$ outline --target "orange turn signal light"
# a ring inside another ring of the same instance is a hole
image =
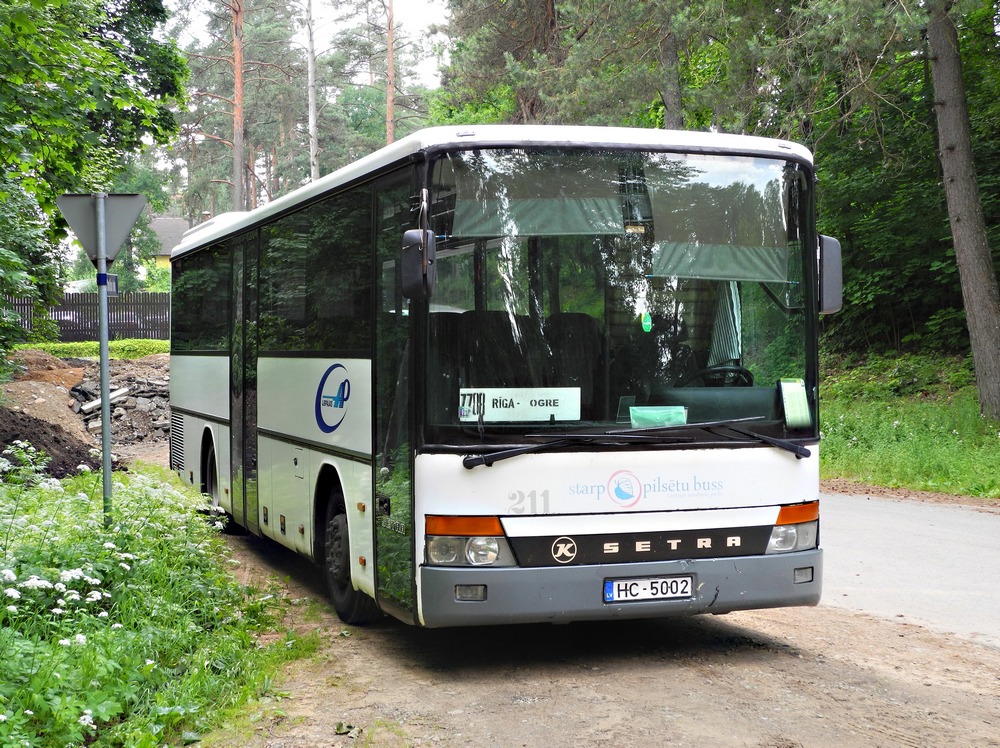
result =
[[[499,517],[493,516],[453,516],[427,515],[425,523],[425,531],[427,535],[456,536],[470,537],[475,536],[503,536],[504,534]]]
[[[776,524],[781,525],[797,524],[807,522],[819,520],[819,501],[814,501],[809,503],[781,506]]]

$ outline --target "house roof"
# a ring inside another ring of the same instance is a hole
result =
[[[191,227],[186,218],[163,216],[154,216],[150,223],[150,227],[160,240],[161,248],[157,253],[158,256],[169,257],[173,248],[180,243],[184,233]]]

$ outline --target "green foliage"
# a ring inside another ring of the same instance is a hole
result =
[[[0,5],[0,134],[0,294],[35,298],[39,320],[46,304],[54,304],[60,291],[61,257],[57,249],[64,223],[54,204],[58,194],[106,190],[128,156],[151,142],[164,142],[177,128],[172,111],[181,100],[186,66],[172,43],[154,38],[155,29],[167,17],[162,0],[125,0],[108,4],[91,0],[1,0]],[[0,356],[22,337],[10,311],[0,301]],[[44,338],[45,325],[35,324]]]
[[[108,341],[109,358],[116,359],[135,359],[154,354],[169,353],[169,341],[149,339],[120,339]],[[17,348],[40,350],[60,358],[96,358],[100,356],[99,342],[95,341],[85,342],[51,342],[24,344],[16,346]]]
[[[1000,424],[981,416],[974,386],[970,359],[959,357],[905,356],[901,357],[871,357],[866,361],[844,358],[823,378],[821,415],[822,447],[821,472],[824,478],[844,478],[877,485],[1000,498]]]
[[[88,473],[64,482],[43,477],[44,457],[18,442],[0,458],[0,640],[0,744],[154,746],[182,739],[190,741],[213,724],[217,709],[248,700],[266,688],[276,664],[303,651],[292,638],[264,649],[256,637],[275,623],[274,595],[240,587],[226,568],[227,552],[219,532],[221,524],[198,515],[205,498],[185,489],[166,472],[133,472],[115,475],[116,510],[109,528],[103,523],[101,481]]]
[[[913,397],[934,400],[950,397],[956,391],[974,384],[974,373],[971,356],[959,356],[943,357],[930,354],[918,355],[871,355],[865,357],[846,356],[835,359],[827,356],[820,366],[824,373],[822,386],[824,399],[851,401],[883,401],[901,397]]]
[[[54,301],[56,286],[52,246],[48,239],[45,223],[36,201],[15,181],[0,176],[0,356],[14,344],[26,339],[18,314],[3,305],[2,298],[6,296],[32,299],[36,323],[45,317],[45,305]]]
[[[124,155],[139,150],[146,136],[161,142],[177,128],[170,110],[180,98],[185,65],[171,44],[153,39],[154,27],[166,17],[161,0],[131,0],[109,4],[85,0],[78,2],[30,0],[0,3],[0,45],[6,52],[0,59],[0,161],[6,173],[16,173],[23,189],[34,196],[45,211],[52,212],[56,195],[106,184]]]

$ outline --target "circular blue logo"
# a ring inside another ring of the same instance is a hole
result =
[[[350,397],[351,387],[346,368],[342,364],[336,363],[328,369],[320,380],[315,399],[315,418],[318,426],[323,433],[332,433],[340,426],[347,414],[347,403]],[[335,376],[338,371],[343,373]]]
[[[641,482],[632,472],[625,470],[619,470],[612,474],[606,485],[608,495],[619,505],[626,508],[633,506],[639,502],[643,495],[643,486]]]

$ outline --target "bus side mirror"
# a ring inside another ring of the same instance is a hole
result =
[[[414,300],[429,298],[433,291],[436,278],[436,260],[435,237],[431,230],[406,230],[403,237],[401,266],[402,276],[402,292],[405,297]]]
[[[837,312],[842,308],[842,270],[841,247],[840,243],[837,239],[827,236],[821,235],[819,253],[819,313],[826,314]]]

